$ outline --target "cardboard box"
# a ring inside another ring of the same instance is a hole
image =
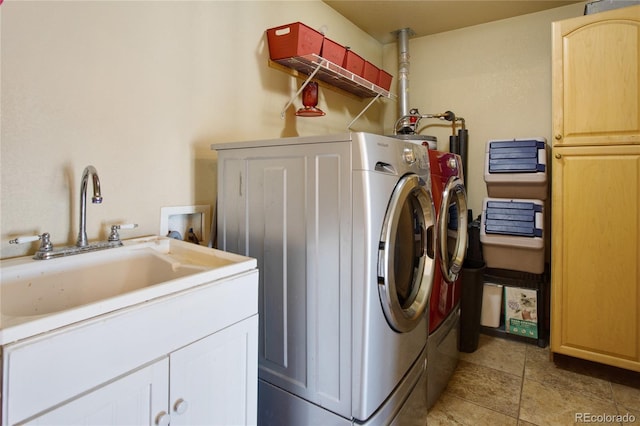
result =
[[[587,3],[584,10],[584,15],[588,15],[601,12],[640,4],[640,0],[598,0]]]
[[[486,282],[483,285],[483,290],[481,314],[481,325],[484,326],[496,328],[500,326],[500,320],[502,308],[503,286],[504,285]]]
[[[518,335],[534,339],[538,339],[537,291],[533,289],[527,289],[515,287],[505,287],[505,301],[504,305],[505,317],[505,331],[509,333]]]
[[[299,22],[289,24],[273,28],[267,30],[267,34],[270,56],[271,60],[275,60],[298,56],[303,56],[311,54],[315,54],[320,55],[324,38],[323,34]]]

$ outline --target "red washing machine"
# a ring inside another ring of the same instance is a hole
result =
[[[432,191],[437,221],[437,237],[436,264],[429,311],[429,326],[427,346],[427,368],[428,374],[427,397],[429,409],[433,406],[446,386],[456,367],[459,357],[460,306],[461,286],[461,273],[467,246],[468,222],[467,202],[461,157],[453,153],[429,150],[432,185]]]

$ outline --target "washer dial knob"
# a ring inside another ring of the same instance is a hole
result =
[[[403,161],[408,164],[411,165],[415,163],[417,159],[414,151],[412,147],[405,147],[403,151]]]
[[[448,167],[453,170],[455,170],[458,166],[457,161],[455,157],[450,157],[447,161],[447,167]]]

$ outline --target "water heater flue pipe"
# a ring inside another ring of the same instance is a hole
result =
[[[405,28],[396,31],[398,42],[398,72],[399,109],[399,116],[402,117],[408,116],[410,111],[409,102],[409,67],[410,63],[409,48],[409,37],[415,33],[409,28]]]

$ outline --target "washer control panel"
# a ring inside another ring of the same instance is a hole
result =
[[[416,165],[421,169],[429,169],[429,162],[428,158],[427,149],[423,146],[411,143],[404,145],[402,155],[402,161],[409,166]]]

